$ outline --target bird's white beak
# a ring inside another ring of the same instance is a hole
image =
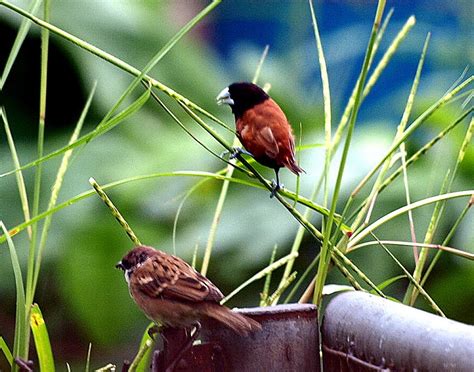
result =
[[[231,98],[228,87],[227,87],[221,91],[216,98],[218,106],[219,105],[225,104],[232,105],[234,104],[234,100]]]

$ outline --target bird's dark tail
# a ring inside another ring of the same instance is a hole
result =
[[[298,175],[301,173],[306,173],[304,169],[298,166],[294,157],[289,157],[286,159],[285,166],[286,167],[295,174]]]
[[[256,321],[248,317],[233,311],[224,306],[213,304],[212,308],[208,309],[211,311],[206,312],[208,316],[215,319],[231,329],[240,335],[245,336],[249,333],[260,330],[262,328],[260,324]]]

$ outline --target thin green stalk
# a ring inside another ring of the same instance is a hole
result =
[[[0,79],[0,91],[2,91],[5,84],[8,78],[10,72],[18,55],[20,50],[32,24],[31,20],[24,18],[22,21],[13,45],[7,60],[4,70]],[[42,2],[42,0],[36,0],[31,2],[28,10],[31,14],[35,14]]]
[[[263,278],[271,272],[277,269],[286,263],[290,259],[299,254],[296,253],[291,253],[278,260],[271,265],[266,267],[257,273],[240,285],[233,291],[223,299],[222,299],[220,303],[223,304],[233,297],[243,289],[255,281]]]
[[[474,81],[474,76],[472,76],[450,91],[442,97],[421,114],[418,118],[414,120],[408,128],[403,133],[400,137],[391,147],[383,157],[364,178],[354,190],[353,195],[356,195],[367,182],[393,153],[397,150],[401,143],[405,142],[406,139],[438,109],[449,102],[464,88]]]
[[[448,244],[458,227],[461,222],[464,218],[470,208],[474,204],[470,201],[465,207],[457,219],[444,240],[441,245],[445,246]],[[421,286],[424,286],[428,278],[437,262],[441,256],[444,250],[439,250],[431,262],[424,275],[420,283]],[[473,201],[474,195],[471,198]]]
[[[304,272],[302,276],[298,279],[297,283],[293,286],[290,292],[287,296],[283,302],[283,304],[286,304],[290,302],[296,293],[296,292],[302,284],[306,278],[316,266],[318,262],[320,255],[318,254],[307,267]]]
[[[357,85],[356,85],[353,90],[337,128],[336,132],[333,138],[332,145],[331,160],[337,149],[354,104]],[[369,80],[373,82],[371,86],[364,89],[362,100],[368,95],[383,71],[386,67],[393,56],[392,51],[388,56],[387,51],[375,69],[376,74],[372,73]],[[372,63],[375,53],[377,50],[393,12],[393,7],[387,15],[380,30],[377,34],[369,64],[369,70]],[[412,21],[409,19],[391,44],[397,49],[399,45],[411,28]],[[294,240],[292,250],[297,250],[302,240],[304,233],[304,228],[300,227]],[[312,192],[310,199],[313,200],[318,195],[324,179],[324,173],[322,173]],[[305,217],[309,218],[311,211],[306,210]],[[313,280],[309,286],[314,286],[314,282]],[[344,208],[348,210],[349,204]],[[343,213],[345,216],[346,210]],[[384,58],[386,54],[388,57]]]
[[[406,203],[407,205],[411,204],[410,189],[409,190],[408,175],[406,165],[406,150],[405,143],[402,143],[400,147],[401,161],[402,159],[403,180],[406,199]],[[413,243],[416,243],[417,239],[416,236],[414,220],[412,211],[408,211],[408,220],[411,238]],[[413,254],[415,263],[419,260],[419,255],[418,250],[416,245],[413,245]]]
[[[418,282],[409,272],[403,265],[390,251],[383,243],[379,241],[377,237],[372,233],[371,235],[375,238],[386,252],[392,259],[402,270],[407,277],[413,285],[417,288],[433,309],[439,316],[446,317],[445,315],[439,307],[429,295],[418,283]]]
[[[40,26],[47,29],[52,32],[87,51],[112,64],[126,72],[137,77],[141,76],[142,72],[138,69],[130,65],[118,58],[92,45],[69,33],[51,24],[40,19],[20,8],[6,1],[2,1],[0,4],[21,15],[29,19]],[[194,103],[172,89],[145,74],[141,77],[146,80],[151,85],[159,89],[169,96],[202,114],[223,127],[232,132],[223,122]],[[168,44],[164,46],[169,50],[175,43],[214,9],[222,0],[215,0],[205,8],[184,27],[178,32],[172,40],[174,44],[172,45]]]
[[[216,238],[217,230],[229,188],[230,182],[226,180],[223,182],[211,225],[203,259],[201,270],[201,274],[205,276],[207,273],[214,243]],[[264,50],[260,59],[252,82],[256,85],[262,67],[268,53],[269,48],[268,44],[264,49]],[[229,164],[227,165],[226,176],[228,178],[232,177],[237,159],[231,159]],[[237,137],[234,137],[232,145],[233,148],[238,147],[240,143]]]
[[[268,306],[268,302],[267,301],[269,297],[269,291],[271,282],[272,272],[269,272],[266,277],[265,280],[262,292],[260,298],[260,307],[267,306]],[[275,260],[277,249],[277,244],[275,244],[272,253],[269,264],[269,266],[273,264]]]
[[[188,190],[181,201],[177,209],[174,220],[173,225],[172,239],[173,245],[173,255],[176,255],[176,240],[178,220],[180,216],[183,207],[187,199],[201,186],[206,182],[208,181],[208,179],[204,179],[199,181]]]
[[[325,143],[326,149],[324,173],[325,174],[324,191],[323,205],[327,206],[329,191],[328,183],[329,175],[329,170],[331,155],[331,143],[332,139],[331,134],[331,101],[329,80],[327,70],[326,62],[323,49],[313,5],[312,0],[309,0],[309,3],[313,27],[316,43],[316,48],[318,52],[318,59],[320,66],[321,79],[323,94],[324,118]]]
[[[470,107],[472,108],[464,113],[451,124],[444,129],[436,136],[421,148],[406,161],[405,167],[407,168],[419,159],[438,142],[448,134],[452,130],[464,120],[470,113],[474,111],[474,108]],[[396,179],[403,171],[403,166],[400,166],[380,185],[378,192],[380,193]],[[365,203],[366,201],[362,202]],[[348,218],[351,219],[351,217]]]
[[[355,99],[354,107],[349,124],[347,135],[344,147],[337,177],[329,214],[324,234],[323,245],[321,249],[321,256],[315,283],[314,295],[313,299],[315,304],[319,306],[322,298],[322,290],[325,283],[329,267],[331,252],[329,241],[331,234],[334,220],[334,216],[338,199],[346,162],[352,137],[352,135],[360,105],[360,101],[368,70],[370,57],[372,53],[373,47],[380,23],[385,5],[385,0],[379,0],[372,30],[367,50],[361,72]]]
[[[42,158],[44,151],[44,138],[46,114],[47,83],[48,71],[49,35],[49,31],[46,29],[41,29],[41,62],[40,85],[39,120],[38,128],[37,151],[37,158]],[[34,283],[35,255],[36,249],[38,228],[37,224],[33,224],[28,257],[26,284],[26,302],[27,308],[25,321],[28,323],[30,314],[30,307],[32,303],[34,295]],[[39,213],[39,206],[41,195],[42,165],[41,163],[36,166],[35,172],[33,200],[31,216],[34,217]],[[46,21],[49,21],[50,7],[50,0],[45,0],[43,8],[43,16]],[[29,346],[29,339],[30,335],[28,327],[27,340]],[[28,357],[28,350],[26,354]]]
[[[354,231],[362,228],[368,224],[371,214],[372,208],[379,193],[379,187],[390,167],[394,152],[388,156],[383,165],[381,170],[378,175],[376,180],[368,197],[351,226]],[[418,86],[430,38],[430,34],[428,34],[425,41],[419,61],[415,76],[413,82],[402,117],[398,126],[396,134],[392,143],[397,143],[399,139],[403,134],[410,116]],[[346,205],[347,210],[355,198],[355,190],[351,195]],[[364,215],[365,217],[365,222],[361,225]]]
[[[273,306],[277,305],[278,300],[281,296],[296,278],[297,276],[297,272],[295,271],[289,276],[288,277],[285,282],[281,283],[279,286],[271,296],[269,296],[265,302],[265,306]]]
[[[332,157],[331,152],[331,105],[329,79],[328,76],[326,62],[323,49],[313,5],[311,0],[309,0],[309,4],[310,8],[313,26],[313,32],[315,36],[316,46],[318,53],[318,60],[320,67],[321,78],[323,89],[323,98],[325,122],[325,145],[326,151],[325,164],[323,176],[324,182],[324,195],[323,206],[327,207],[328,191],[328,182],[330,162]],[[291,252],[298,252],[304,235],[305,229],[302,225],[298,229],[291,248]],[[294,263],[294,260],[290,260],[286,265],[280,283],[280,287],[285,282],[292,271]],[[314,200],[319,192],[320,184],[313,189],[310,200]],[[304,213],[304,218],[309,219],[311,214],[311,209],[306,209]]]
[[[449,180],[446,177],[446,187],[442,188],[443,192],[449,192],[456,177],[458,168],[463,160],[468,147],[471,141],[474,131],[474,120],[472,117],[462,144],[459,150],[454,169]],[[425,236],[425,243],[431,243],[444,209],[445,202],[441,201],[435,205],[431,221]],[[428,250],[425,248],[420,251],[420,257],[415,268],[413,276],[417,281],[421,281],[422,272],[428,258]],[[418,293],[414,287],[410,286],[407,291],[405,298],[407,302],[409,297],[411,305],[415,302]]]
[[[14,362],[13,356],[10,350],[3,337],[0,336],[0,351],[2,352],[10,367],[11,368]]]
[[[16,179],[21,202],[24,217],[25,221],[31,220],[28,199],[23,173],[21,171],[16,174]],[[10,128],[4,107],[0,107],[0,117],[2,117],[4,123],[4,127],[13,161],[15,168],[20,168],[20,163],[14,140],[10,130]],[[28,234],[30,240],[31,238],[31,227],[28,227]]]
[[[364,272],[357,267],[352,261],[347,258],[345,254],[341,252],[338,248],[336,248],[331,251],[334,253],[332,257],[334,261],[335,260],[339,260],[344,264],[350,268],[364,281],[380,296],[384,298],[386,298],[386,297],[380,289],[366,276]],[[344,272],[342,272],[343,274],[344,276]]]
[[[133,243],[137,246],[142,245],[140,241],[137,236],[131,228],[130,226],[116,207],[107,195],[101,186],[91,177],[88,182],[91,184],[95,191],[110,210],[112,214],[123,228]]]
[[[152,340],[147,340],[140,348],[136,356],[133,361],[130,365],[128,371],[132,372],[136,371],[138,366],[153,344]]]
[[[33,283],[31,292],[27,298],[27,307],[32,305],[38,281],[44,249],[45,249],[47,238],[52,219],[52,214],[51,216],[46,217],[43,226],[42,232],[34,266]],[[54,181],[47,210],[52,209],[56,204],[70,160],[73,151],[72,149],[65,152],[57,172],[55,181]],[[90,107],[96,87],[96,83],[95,83],[90,93],[80,117],[72,134],[69,141],[69,144],[73,143],[77,140],[83,125],[87,113]]]
[[[348,281],[354,289],[359,290],[364,290],[354,277],[350,272],[342,263],[339,259],[338,259],[334,257],[332,261],[337,268],[341,273]]]
[[[368,226],[360,232],[352,236],[349,240],[348,246],[348,250],[356,245],[364,238],[376,229],[387,222],[392,220],[396,217],[405,213],[409,210],[413,210],[442,200],[446,200],[470,196],[474,194],[474,190],[464,190],[466,191],[453,192],[449,193],[426,198],[395,210],[385,215]]]
[[[439,244],[423,243],[403,241],[391,240],[381,240],[364,242],[352,247],[350,251],[354,251],[361,248],[369,246],[378,245],[381,243],[388,245],[406,246],[407,247],[413,246],[439,250],[440,251],[445,251],[466,259],[474,260],[474,253],[465,252],[461,250],[446,246],[446,238],[441,245]]]
[[[416,22],[414,17],[410,17],[396,36],[383,56],[375,68],[368,80],[371,84],[365,87],[362,95],[361,102],[363,102],[370,92],[384,70],[393,57],[394,53],[399,47],[401,43],[406,37]],[[333,148],[336,149],[342,137],[343,133],[348,121],[353,108],[354,107],[356,90],[358,81],[353,91],[345,108],[333,139]],[[373,58],[378,42],[377,44],[378,37],[383,35],[384,27],[382,27],[378,35],[370,61],[369,68]],[[388,23],[389,16],[385,17]],[[384,22],[384,26],[386,26],[387,22]]]
[[[425,234],[424,243],[428,244],[431,243],[435,233],[444,208],[444,201],[439,201],[435,203],[434,207],[427,230]],[[413,276],[417,283],[420,281],[424,266],[428,259],[429,252],[429,248],[422,248],[414,269]],[[409,285],[404,296],[403,303],[407,305],[413,306],[417,296],[414,283],[409,283]],[[439,194],[446,193],[449,189],[449,174],[450,170],[449,169],[443,181]]]
[[[10,253],[11,262],[14,274],[16,291],[16,304],[15,325],[13,357],[18,357],[26,359],[28,355],[28,334],[29,330],[28,323],[26,320],[26,313],[28,312],[25,306],[25,294],[22,274],[15,246],[3,222],[0,219],[0,227],[7,241]],[[14,364],[13,369],[15,372],[19,370],[18,366]]]
[[[91,355],[92,343],[89,343],[87,354],[86,360],[85,371],[86,372],[90,372],[90,365]]]
[[[135,182],[150,179],[165,177],[199,177],[220,180],[224,180],[228,179],[224,175],[208,172],[184,171],[174,171],[176,172],[155,173],[127,178],[101,186],[104,190],[125,184],[131,182]],[[94,195],[94,191],[86,191],[62,203],[51,209],[37,215],[37,216],[14,227],[9,232],[11,237],[26,229],[29,226],[45,218],[46,217],[82,200]],[[328,212],[320,207],[312,203],[309,199],[301,198],[297,200],[303,205],[311,208],[315,211],[326,215]],[[231,178],[231,182],[262,189],[266,189],[263,185],[259,183],[250,182],[239,178]],[[285,190],[283,194],[290,198],[294,198],[295,195]],[[308,227],[311,231],[311,235],[320,236],[318,231]],[[0,244],[6,241],[5,235],[0,235]],[[344,224],[342,228],[349,228]],[[288,205],[289,209],[293,209],[289,204]]]

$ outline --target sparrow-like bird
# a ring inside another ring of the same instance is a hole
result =
[[[153,321],[165,326],[176,328],[190,328],[195,326],[199,327],[199,321],[205,317],[213,318],[230,328],[240,335],[246,335],[251,332],[261,329],[260,323],[241,314],[232,311],[219,303],[224,296],[216,286],[208,279],[199,273],[183,260],[179,258],[147,246],[138,246],[126,254],[116,266],[124,271],[125,276],[131,296],[143,312]]]
[[[305,171],[296,164],[294,140],[292,129],[284,113],[278,104],[262,89],[253,83],[239,82],[230,85],[221,91],[217,97],[217,104],[229,104],[235,117],[237,136],[246,150],[237,149],[237,153],[241,152],[251,156],[258,162],[263,165],[274,169],[276,177],[271,196],[275,194],[281,187],[278,173],[280,168],[285,167],[297,175]]]

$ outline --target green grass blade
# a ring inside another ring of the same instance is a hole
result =
[[[474,120],[472,117],[462,144],[458,153],[458,155],[453,171],[450,178],[448,173],[442,187],[442,193],[449,192],[457,174],[457,170],[465,155],[467,148],[471,141],[474,130]],[[445,201],[441,201],[436,203],[428,229],[424,241],[426,243],[431,243],[432,240],[435,233],[444,210]],[[428,258],[428,249],[423,248],[420,253],[420,258],[417,264],[413,275],[416,280],[420,281],[424,267]],[[410,305],[414,303],[418,294],[416,290],[413,286],[409,286],[404,300],[407,302],[410,301]]]
[[[291,253],[278,260],[272,264],[263,269],[257,273],[240,285],[233,291],[223,299],[221,300],[221,304],[225,303],[243,289],[255,281],[263,278],[271,272],[277,269],[286,263],[290,259],[297,257],[298,253]]]
[[[136,100],[130,105],[99,128],[97,128],[86,135],[84,135],[74,142],[59,149],[54,151],[53,152],[25,165],[20,168],[1,174],[0,178],[4,177],[19,171],[30,168],[50,159],[57,157],[67,151],[86,143],[107,132],[128,118],[140,109],[148,100],[150,96],[150,90],[147,90]]]
[[[46,245],[47,237],[52,220],[52,215],[45,218],[37,254],[29,263],[32,268],[34,265],[34,272],[32,275],[32,285],[29,295],[27,292],[27,305],[31,306],[37,286],[41,265],[43,253]],[[70,149],[63,154],[63,157],[57,172],[55,181],[54,181],[48,205],[48,210],[52,209],[56,205],[57,199],[63,183],[64,177],[68,168],[70,159],[74,150]],[[97,84],[95,82],[91,91],[77,123],[69,141],[69,144],[74,143],[78,138],[93,98]]]
[[[414,25],[413,21],[410,17],[396,36],[380,61],[375,68],[368,80],[372,83],[364,89],[362,97],[362,102],[368,95],[386,67],[391,60],[396,50]],[[333,139],[333,143],[334,153],[339,144],[353,108],[354,106],[356,90],[357,85],[353,90],[342,116]],[[374,44],[374,52],[378,45],[379,39],[383,34],[384,28],[383,26],[377,36],[376,42]],[[384,22],[385,28],[389,18],[390,12],[386,18],[386,22]],[[373,57],[371,57],[369,67],[372,61]]]
[[[176,255],[176,241],[178,222],[182,209],[183,208],[185,203],[190,196],[200,187],[206,182],[210,179],[203,179],[198,182],[194,185],[186,192],[178,206],[173,223],[172,241],[173,243],[173,255]],[[194,269],[196,265],[192,265]],[[196,250],[197,252],[197,247]]]
[[[436,136],[422,147],[406,161],[406,168],[416,162],[423,155],[427,152],[438,142],[443,138],[452,130],[464,120],[474,109],[472,108],[465,112],[451,124],[445,128]],[[395,180],[403,171],[403,166],[399,166],[380,186],[379,189],[379,193],[381,192]]]
[[[381,290],[383,290],[392,284],[398,281],[398,280],[408,277],[405,275],[399,275],[388,279],[384,281],[378,285],[376,286]],[[371,289],[370,293],[375,294],[375,291]]]
[[[7,138],[7,139],[15,168],[21,168],[20,163],[15,144],[13,137],[11,133],[8,121],[4,107],[0,107],[0,117],[2,117]],[[28,199],[26,188],[24,180],[23,174],[20,170],[16,175],[16,179],[18,188],[25,221],[31,220]],[[28,231],[29,238],[31,239],[31,228],[29,226]]]
[[[324,144],[326,151],[324,173],[323,173],[325,189],[324,195],[323,206],[327,206],[329,168],[330,164],[332,144],[331,143],[331,105],[329,79],[327,71],[326,62],[318,28],[312,0],[309,0],[309,3],[313,26],[313,31],[316,41],[316,46],[318,53],[318,59],[320,67],[323,90],[323,96],[325,124],[325,144]],[[304,236],[305,230],[304,226],[300,226],[297,231],[290,252],[298,252]],[[292,271],[295,260],[291,260],[286,264],[284,272],[280,281],[279,287],[283,286]],[[310,200],[314,200],[319,192],[319,185],[315,185],[311,195]],[[311,214],[311,210],[307,208],[304,213],[303,217],[308,220]],[[298,280],[297,285],[301,282]],[[276,301],[280,300],[276,297]]]
[[[4,355],[6,359],[10,366],[12,366],[13,362],[13,356],[10,350],[3,337],[0,336],[0,350]]]
[[[142,350],[137,354],[141,355],[141,359],[137,361],[136,366],[136,372],[144,372],[149,371],[150,361],[152,356],[153,350],[152,346],[154,341],[150,336],[148,332],[150,328],[156,325],[154,323],[150,323],[143,335],[139,347],[139,351]]]
[[[411,210],[444,200],[448,200],[463,197],[469,197],[474,194],[474,190],[465,190],[467,191],[462,191],[443,194],[423,199],[406,206],[400,208],[385,215],[368,226],[359,233],[352,236],[349,240],[348,246],[348,250],[353,247],[377,228],[398,216],[403,214]]]
[[[186,171],[174,171],[176,172],[155,173],[127,178],[101,186],[104,190],[132,182],[142,181],[150,179],[166,177],[196,177],[213,179],[222,181],[228,179],[222,174],[206,172]],[[32,224],[45,218],[46,217],[82,200],[94,195],[94,191],[86,191],[71,198],[51,209],[41,213],[37,216],[28,221],[22,223],[14,227],[10,231],[10,236],[14,236],[25,229]],[[305,198],[299,197],[298,202],[305,206],[312,208],[315,211],[324,215],[328,214],[327,210]],[[236,183],[261,189],[265,189],[265,187],[258,183],[252,182],[237,178],[231,178],[230,181]],[[283,193],[289,198],[294,198],[296,195],[286,190]],[[0,235],[0,244],[6,241],[6,235]],[[341,228],[345,231],[349,229],[348,225],[342,224]],[[336,215],[337,221],[340,221],[340,216]]]
[[[112,214],[116,219],[122,227],[133,243],[137,246],[142,245],[139,239],[118,209],[104,191],[102,187],[91,177],[88,182],[91,184],[95,191],[110,210]]]
[[[360,224],[365,217],[364,224],[361,226],[366,226],[369,222],[376,199],[379,193],[380,185],[383,181],[384,178],[390,167],[393,155],[393,152],[385,161],[380,171],[369,195],[351,226],[354,231],[361,228]],[[420,79],[425,57],[429,43],[430,38],[430,34],[428,34],[425,41],[419,61],[418,65],[412,85],[402,117],[398,126],[396,134],[393,142],[397,142],[399,137],[402,136],[411,113],[414,101]],[[345,207],[346,211],[352,203],[358,191],[357,187],[351,194]],[[401,169],[406,169],[406,164],[405,167]],[[399,146],[403,146],[403,143]]]
[[[37,304],[33,304],[31,309],[30,324],[32,332],[39,361],[39,367],[40,371],[55,372],[55,367],[53,355],[49,337],[46,325],[43,317],[39,307]]]
[[[26,358],[28,354],[27,333],[26,315],[25,298],[24,286],[22,274],[15,246],[2,220],[0,222],[0,226],[7,241],[15,280],[16,292],[16,307],[15,332],[13,354],[14,357]],[[15,370],[19,369],[16,366]]]
[[[23,43],[27,35],[32,23],[33,22],[25,17],[22,21],[13,45],[9,55],[1,78],[0,79],[0,91],[2,91],[5,84]],[[32,1],[28,10],[31,14],[35,14],[42,2],[42,0],[36,0]]]
[[[267,306],[268,306],[268,302],[269,292],[271,282],[272,272],[269,272],[266,277],[265,280],[262,292],[261,291],[260,302],[260,307]],[[273,264],[275,260],[277,249],[277,244],[275,244],[270,258],[269,266]]]
[[[350,146],[352,135],[360,106],[363,89],[366,79],[368,73],[369,63],[372,53],[374,44],[380,25],[385,5],[385,0],[379,0],[376,12],[371,34],[357,86],[354,105],[349,123],[346,139],[343,150],[333,194],[332,198],[330,211],[325,228],[323,243],[321,250],[321,255],[319,263],[317,275],[315,281],[314,297],[313,298],[314,303],[319,306],[322,298],[322,290],[324,286],[329,268],[331,253],[331,246],[329,242],[331,235],[338,198]]]
[[[459,225],[466,215],[468,211],[474,203],[474,193],[470,200],[465,207],[458,217],[453,225],[442,243],[443,246],[447,245],[457,229]],[[431,262],[425,273],[423,278],[421,281],[421,286],[425,286],[424,285],[444,250],[439,250]]]
[[[383,157],[364,178],[355,189],[353,193],[356,194],[376,172],[384,163],[413,132],[422,124],[435,112],[440,108],[453,100],[456,96],[462,90],[474,81],[474,76],[472,76],[443,96],[426,110],[416,119],[410,125],[403,133],[396,142],[395,141],[387,152]]]
[[[304,272],[300,277],[297,282],[292,288],[290,292],[284,300],[283,303],[284,304],[290,303],[295,295],[297,291],[308,276],[314,269],[316,267],[319,260],[320,255],[318,253],[315,258],[312,261],[306,268]]]
[[[365,247],[369,246],[378,245],[381,243],[388,245],[404,246],[408,247],[413,246],[434,249],[441,251],[445,251],[453,254],[460,257],[469,259],[470,260],[474,260],[474,253],[471,253],[454,248],[446,246],[446,238],[441,245],[437,244],[422,243],[392,240],[386,240],[370,241],[362,243],[352,247],[348,252],[356,250]],[[468,210],[464,209],[461,216]],[[466,207],[469,208],[469,206]]]
[[[86,359],[85,372],[90,372],[90,363],[91,357],[92,343],[89,343],[89,345]]]
[[[379,243],[385,251],[398,266],[399,266],[410,281],[413,284],[426,300],[437,314],[443,317],[447,317],[445,315],[439,307],[423,288],[419,284],[418,282],[409,272],[403,265],[390,251],[384,244],[379,241]],[[373,234],[371,235],[377,240],[379,239]]]
[[[126,72],[137,77],[141,75],[141,71],[116,57],[80,39],[73,35],[68,33],[53,25],[38,18],[24,10],[6,1],[1,1],[0,4],[17,13],[29,19],[40,26],[93,54],[116,66]],[[159,89],[172,98],[194,110],[201,113],[227,130],[233,133],[223,122],[197,105],[167,86],[147,75],[142,76],[150,85]],[[204,9],[175,35],[165,47],[169,48],[170,43],[174,44],[219,4],[222,0],[215,0]]]
[[[201,270],[201,274],[205,276],[207,273],[214,244],[217,232],[217,229],[221,218],[224,205],[230,184],[230,181],[227,180],[223,182],[218,200],[211,225],[205,250]],[[269,48],[267,44],[257,65],[255,75],[253,79],[253,83],[257,83],[260,73],[262,67],[268,53]],[[231,159],[229,164],[227,166],[226,173],[226,177],[231,178],[235,168],[234,166],[238,159]],[[232,147],[238,147],[240,143],[237,137],[234,137]]]

